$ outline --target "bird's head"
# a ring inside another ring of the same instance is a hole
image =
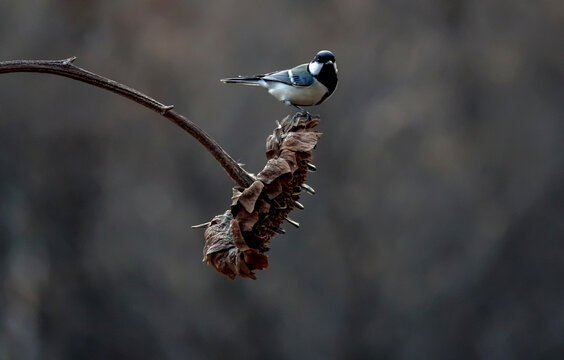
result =
[[[335,57],[331,51],[326,50],[322,50],[317,53],[312,61],[308,64],[308,69],[311,74],[315,76],[319,74],[324,66],[333,66],[335,69],[335,74],[337,71]]]

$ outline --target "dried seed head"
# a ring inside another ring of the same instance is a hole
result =
[[[237,275],[256,279],[254,271],[268,267],[268,258],[264,253],[269,250],[268,243],[275,234],[282,233],[281,224],[285,219],[296,226],[297,222],[288,219],[288,215],[295,207],[304,208],[298,201],[300,193],[294,190],[303,188],[310,167],[308,163],[321,135],[314,127],[320,122],[318,118],[309,119],[302,117],[295,119],[287,117],[274,129],[273,134],[268,137],[266,144],[266,156],[268,160],[263,170],[256,176],[256,180],[247,188],[234,187],[231,208],[221,215],[214,217],[205,232],[204,261],[233,280]],[[306,191],[313,193],[313,189],[306,185]]]

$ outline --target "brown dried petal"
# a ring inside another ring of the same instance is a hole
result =
[[[315,131],[299,131],[289,133],[282,144],[280,148],[282,150],[300,151],[304,152],[306,151],[310,151],[314,149],[322,133]]]
[[[257,222],[259,220],[259,216],[257,211],[253,211],[252,213],[248,213],[245,211],[239,211],[236,216],[236,218],[242,231],[252,231],[253,227]]]
[[[242,192],[238,199],[238,203],[242,205],[242,206],[248,213],[252,213],[255,208],[255,204],[259,197],[264,187],[263,182],[259,181],[255,181],[253,184]]]
[[[273,158],[268,161],[264,169],[258,174],[257,178],[265,184],[269,184],[276,179],[282,175],[291,172],[290,166],[284,159],[278,158]]]
[[[233,279],[238,275],[244,277],[256,279],[253,269],[262,269],[268,266],[268,260],[267,256],[254,249],[248,247],[239,227],[237,220],[232,219],[231,213],[228,210],[225,214],[215,216],[210,225],[205,232],[206,243],[204,247],[204,261],[213,266],[218,271]]]
[[[231,213],[228,209],[224,214],[215,216],[212,220],[210,226],[205,231],[204,235],[205,239],[205,243],[203,251],[204,261],[212,254],[217,252],[224,251],[234,246],[234,245],[230,236],[230,223],[233,218]]]
[[[285,159],[288,164],[292,172],[294,172],[298,167],[296,157],[296,153],[293,151],[287,150],[283,150],[280,154],[280,158]]]
[[[243,254],[245,262],[251,267],[256,270],[261,270],[267,267],[268,267],[268,256],[254,249],[250,249],[249,251],[245,251]]]
[[[253,279],[256,280],[256,277],[254,273],[249,267],[247,263],[245,261],[241,253],[239,253],[236,258],[236,266],[237,274],[242,277],[248,277]]]
[[[232,196],[232,201],[231,206],[235,206],[238,202],[238,200],[242,193],[238,188],[234,187],[232,190],[233,195]]]
[[[282,193],[282,186],[280,182],[279,181],[275,181],[271,183],[266,185],[265,186],[265,194],[268,198],[270,200],[274,199],[276,197]]]
[[[233,238],[233,242],[236,247],[241,251],[245,251],[249,249],[249,248],[242,234],[237,220],[233,219],[231,222],[231,231]]]
[[[306,128],[312,128],[318,125],[320,121],[320,119],[321,118],[317,117],[309,120],[305,125]]]
[[[275,135],[271,135],[267,138],[266,145],[266,155],[267,159],[270,159],[277,155],[279,151],[279,143],[277,138]]]
[[[226,251],[212,254],[208,260],[208,263],[214,267],[218,271],[224,274],[233,280],[238,273],[237,268],[237,260],[238,250],[234,247]]]
[[[271,205],[265,200],[261,198],[261,200],[260,198],[258,204],[256,207],[259,214],[266,213],[268,213],[270,209]]]

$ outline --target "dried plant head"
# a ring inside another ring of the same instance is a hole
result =
[[[205,241],[203,252],[203,260],[220,272],[232,279],[238,276],[256,279],[254,270],[261,270],[268,267],[268,258],[265,253],[269,250],[268,244],[271,238],[278,233],[284,233],[280,226],[285,220],[296,226],[300,225],[287,217],[294,208],[304,209],[298,201],[302,190],[313,193],[315,192],[305,183],[308,171],[316,168],[309,163],[321,133],[314,129],[319,122],[319,118],[286,117],[266,140],[266,156],[268,160],[263,170],[257,174],[253,183],[245,188],[237,186],[233,188],[233,195],[230,210],[213,218],[204,233]]]

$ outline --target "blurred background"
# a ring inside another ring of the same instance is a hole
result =
[[[341,82],[331,100],[311,110],[323,117],[319,129],[324,133],[313,161],[319,169],[308,178],[318,194],[301,198],[306,210],[292,213],[302,228],[286,226],[287,234],[273,238],[269,268],[258,273],[259,280],[230,280],[202,262],[203,231],[189,228],[225,211],[230,203],[232,181],[199,143],[166,119],[122,97],[69,79],[51,75],[18,73],[0,75],[0,359],[564,359],[564,176],[564,2],[547,0],[319,1],[55,1],[0,1],[0,60],[78,58],[75,64],[137,89],[176,109],[200,125],[251,172],[258,172],[265,164],[264,143],[277,121],[293,112],[260,89],[222,85],[219,78],[282,69],[309,61],[319,49],[330,49],[336,54]]]

